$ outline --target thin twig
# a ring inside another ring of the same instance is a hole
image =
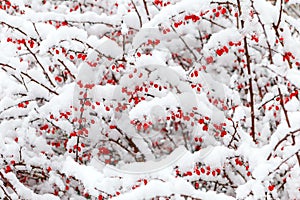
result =
[[[131,0],[131,2],[134,8],[139,19],[140,28],[141,26],[142,28],[143,23],[142,22],[141,16],[137,9],[137,8],[134,2]]]
[[[146,12],[149,22],[150,20],[150,16],[147,4],[145,0],[143,0],[143,2]]]
[[[30,53],[34,58],[39,66],[41,67],[46,78],[50,83],[54,88],[55,86],[55,85],[50,78],[44,67],[39,60],[36,55],[36,54],[31,51],[29,47],[25,44],[24,45]]]
[[[22,72],[21,71],[21,75],[25,76],[31,80],[29,81],[32,81],[36,83],[46,89],[51,93],[56,94],[54,95],[58,95],[59,94],[55,91],[51,89],[42,83],[39,82],[26,73]],[[0,64],[1,66],[10,68],[11,69],[15,70],[17,69],[7,64],[1,63]]]

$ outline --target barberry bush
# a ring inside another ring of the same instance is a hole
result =
[[[163,199],[289,199],[300,200],[300,157],[299,153],[300,139],[300,105],[298,92],[300,85],[300,37],[299,0],[279,0],[270,2],[263,0],[116,0],[65,0],[2,0],[0,4],[0,92],[0,195],[1,199]]]

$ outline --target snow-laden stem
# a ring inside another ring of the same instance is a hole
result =
[[[247,39],[245,36],[243,40],[244,41],[244,45],[246,60],[247,71],[249,76],[249,85],[250,99],[251,117],[251,133],[253,141],[256,142],[255,133],[255,121],[254,104],[255,104],[254,100],[253,85],[252,78],[251,67],[250,62],[251,64],[249,51],[248,46]],[[238,7],[239,13],[240,17],[242,13],[241,8],[240,0],[237,0]],[[241,20],[241,28],[244,29],[244,20]]]
[[[179,35],[173,25],[171,25],[172,30],[176,33],[177,33],[179,38],[188,50],[193,56],[196,61],[197,59],[197,57],[193,51],[186,42],[180,34]]]
[[[5,186],[7,186],[13,190],[16,194],[18,194],[16,190],[10,181],[4,176],[2,172],[0,172],[0,178]]]
[[[270,43],[267,35],[265,26],[262,21],[260,16],[256,10],[254,6],[254,2],[252,0],[251,2],[251,6],[255,11],[258,21],[261,26],[263,30],[264,35],[266,39],[266,42],[268,47],[269,57],[268,55],[270,63],[273,64],[272,51]]]
[[[27,73],[21,72],[20,74],[24,76],[25,76],[31,80],[29,81],[32,81],[46,89],[51,93],[56,94],[54,95],[58,95],[58,93],[42,83],[41,83],[33,78],[29,75]],[[9,68],[15,71],[16,71],[16,68],[9,65],[8,64],[0,63],[1,66]]]
[[[283,10],[283,0],[281,0],[280,4],[280,8],[278,21],[276,25],[276,28],[278,28],[281,22]]]
[[[5,195],[5,196],[4,200],[6,198],[10,200],[12,200],[12,199],[8,194],[4,188],[4,186],[3,188],[0,184],[1,189]]]
[[[280,140],[279,140],[273,149],[273,150],[269,155],[267,159],[268,160],[271,158],[272,154],[272,152],[275,152],[281,143],[282,143],[286,140],[291,136],[293,138],[295,137],[296,133],[298,133],[300,130],[300,129],[296,129],[298,130],[292,131],[289,133],[284,136],[286,137],[284,137]],[[299,165],[300,165],[299,155],[297,152],[296,156],[297,154],[297,157]]]
[[[285,117],[288,127],[291,128],[290,122],[286,108],[285,108],[283,96],[280,88],[278,86],[278,91],[280,98],[280,103],[284,112]]]
[[[72,73],[70,70],[62,60],[58,59],[58,62],[62,64],[62,65],[65,69],[65,71],[66,69],[68,73],[72,78],[74,81],[76,78]]]
[[[232,125],[234,129],[234,133],[232,135],[230,142],[229,141],[228,147],[230,147],[231,146],[233,141],[234,141],[235,137],[235,136],[237,133],[238,123],[236,126],[233,120],[232,119],[230,120],[232,123]],[[235,148],[236,148],[234,145],[232,146]]]
[[[55,87],[55,85],[46,71],[45,68],[41,63],[34,52],[32,51],[31,50],[28,46],[29,45],[25,44],[24,45],[31,55],[33,56],[37,63],[41,68],[42,69],[45,76],[47,80],[48,80],[52,87]]]
[[[273,22],[273,27],[275,31],[276,36],[278,40],[282,46],[283,47],[284,47],[284,43],[281,39],[280,41],[280,35],[278,30],[279,26],[278,28]],[[292,64],[290,60],[288,59],[285,60],[289,63],[288,64],[290,69],[292,69]]]
[[[80,136],[81,135],[77,134],[76,146],[75,161],[77,162],[79,157],[78,155],[79,153],[78,148],[80,140]],[[87,98],[83,98],[85,99],[83,100],[80,111],[81,111],[81,109],[84,109],[84,106],[87,100]],[[81,122],[79,125],[79,126],[78,130],[82,130],[84,127]],[[79,119],[82,119],[83,117],[83,113],[85,112],[81,112],[80,115]],[[87,90],[84,92],[87,93]]]

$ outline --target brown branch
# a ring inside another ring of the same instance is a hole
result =
[[[40,41],[42,41],[42,39],[38,31],[37,32],[36,24],[34,23],[32,23],[36,33],[37,33],[38,36]]]
[[[143,0],[143,2],[146,12],[149,22],[150,20],[150,16],[147,4],[145,0]]]
[[[4,186],[3,188],[0,184],[0,186],[2,190],[5,195],[5,198],[3,199],[8,198],[9,200],[13,200],[12,199],[8,194],[4,188]]]
[[[265,26],[262,22],[260,16],[257,12],[255,8],[254,9],[254,4],[252,0],[251,2],[251,6],[255,11],[256,15],[258,19],[258,21],[260,24],[263,30],[266,40],[268,48],[269,54],[269,59],[271,64],[273,64],[272,52],[270,43],[269,43],[266,31]]]
[[[233,123],[234,132],[230,141],[228,145],[228,147],[231,146],[232,143],[235,137],[235,136],[237,133],[238,124],[235,126],[234,122],[231,118],[232,125]]]
[[[300,131],[300,129],[298,129],[294,131],[289,132],[291,133],[285,134],[287,135],[280,140],[278,142],[273,149],[273,152],[275,152],[281,143],[285,141],[290,136],[294,136],[294,134]],[[272,152],[271,152],[268,157],[267,160],[269,160],[271,158],[272,154]]]
[[[76,146],[75,161],[78,162],[79,157],[78,153],[79,154],[78,148],[80,140],[80,136],[77,134]],[[83,102],[82,102],[80,110],[83,109],[84,111],[84,108],[85,104],[88,99],[89,98],[84,98]],[[85,127],[81,124],[83,123],[80,123],[79,126],[78,130],[80,130]],[[83,113],[85,112],[81,112],[79,118],[80,119],[84,118],[83,117]],[[85,92],[86,94],[87,92],[87,88]]]
[[[283,10],[283,0],[281,0],[280,5],[280,9],[278,21],[276,25],[277,30],[279,26],[281,21]]]
[[[41,83],[34,79],[26,73],[22,72],[20,73],[25,76],[31,80],[32,81],[40,85],[46,89],[51,93],[58,95],[58,93],[57,92],[53,90]]]
[[[284,42],[280,39],[280,35],[278,31],[278,27],[276,27],[276,26],[273,22],[273,27],[275,31],[276,36],[278,40],[282,46],[283,48],[284,46]],[[286,59],[286,61],[287,61],[290,68],[291,70],[292,68],[292,64],[289,59]]]
[[[280,98],[280,103],[284,112],[284,113],[288,127],[291,128],[290,122],[287,112],[287,110],[285,109],[283,96],[279,87],[278,86],[278,90]]]
[[[140,13],[139,13],[135,4],[132,0],[131,1],[131,2],[134,8],[139,19],[139,23],[141,28],[143,24],[142,25],[142,21]]]
[[[226,29],[226,27],[213,21],[212,20],[205,17],[203,17],[201,18],[221,28]]]
[[[187,46],[187,44],[180,34],[178,34],[174,27],[171,25],[172,30],[176,33],[177,33],[179,38],[183,43],[188,50],[193,56],[195,60],[197,60],[197,56],[195,54],[189,46],[188,44]]]
[[[132,152],[127,149],[129,148],[127,148],[118,141],[120,140],[114,140],[111,138],[109,138],[108,141],[114,142],[116,144],[126,151],[134,158],[135,158],[134,152],[133,154]]]
[[[88,48],[92,49],[98,53],[99,55],[104,57],[108,59],[112,58],[111,57],[106,55],[102,53],[94,47],[86,42],[84,42],[76,38],[72,39],[72,40],[82,43],[82,44],[87,46]]]
[[[212,1],[211,4],[225,5],[223,4],[228,5],[236,6],[237,5],[233,3],[228,1],[224,2],[218,1]]]
[[[6,185],[12,189],[16,194],[18,194],[16,190],[10,181],[4,176],[2,172],[0,172],[0,178],[3,180],[4,186]]]
[[[298,154],[298,152],[300,149],[297,149],[299,150],[295,153],[288,157],[284,160],[271,172],[269,172],[268,176],[269,176],[273,173],[274,173],[287,161],[295,155],[297,156]]]
[[[54,88],[55,86],[55,85],[50,78],[44,67],[40,62],[37,57],[36,54],[31,51],[29,47],[25,44],[24,45],[30,53],[34,58],[39,66],[41,67],[46,78],[50,83]]]
[[[133,148],[134,153],[136,153],[140,152],[139,148],[138,148],[131,138],[130,138],[125,134],[123,132],[119,127],[114,128],[122,135],[123,135],[128,142],[129,142],[129,146]]]
[[[1,23],[8,26],[9,28],[14,29],[18,31],[24,35],[27,36],[27,34],[25,32],[18,28],[10,25],[11,24],[7,24],[6,22],[1,21]]]
[[[276,98],[280,96],[279,95],[275,95],[274,97],[268,100],[259,107],[258,110],[260,110],[263,106],[272,101]]]
[[[62,60],[58,59],[58,60],[64,67],[73,79],[77,79],[76,78],[71,72],[69,69]]]
[[[39,82],[26,73],[22,72],[21,71],[21,75],[25,76],[31,80],[29,81],[32,81],[36,83],[46,89],[51,93],[56,94],[54,95],[58,95],[59,94],[55,91],[51,89],[42,83]],[[10,68],[11,69],[15,70],[17,69],[7,64],[1,63],[0,64],[1,66]]]
[[[244,46],[246,59],[246,63],[249,79],[249,86],[250,98],[251,116],[251,130],[253,141],[256,142],[255,133],[255,121],[254,104],[254,96],[253,89],[252,76],[250,62],[251,64],[249,51],[248,46],[247,39],[248,38],[244,37]],[[242,14],[240,0],[237,0],[238,5],[239,15],[241,15]],[[241,28],[244,29],[244,22],[245,21],[241,20]]]
[[[20,84],[23,84],[23,82],[13,74],[8,74],[10,75],[16,79]],[[2,68],[3,71],[8,72],[6,69]],[[25,85],[24,85],[26,89],[27,89]],[[23,79],[22,76],[21,78]]]

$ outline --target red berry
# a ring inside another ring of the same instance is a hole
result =
[[[205,173],[205,169],[203,168],[200,169],[201,173],[205,174],[203,173]]]
[[[60,76],[56,76],[55,79],[57,82],[62,82],[62,78]]]
[[[204,119],[199,119],[198,122],[199,124],[203,124],[204,123]]]
[[[143,181],[145,186],[146,185],[147,185],[148,182],[145,178]]]
[[[10,166],[8,166],[10,165],[6,166],[5,171],[5,173],[11,172],[12,171]]]
[[[19,103],[18,106],[20,108],[24,108],[25,107],[23,103]]]
[[[48,173],[49,172],[53,169],[49,166],[48,168],[47,168]]]
[[[224,137],[227,133],[224,129],[221,133],[221,137]]]
[[[221,14],[225,14],[226,12],[226,8],[222,8],[221,10]]]
[[[222,49],[217,49],[216,52],[217,55],[220,56],[223,54],[224,50]]]
[[[68,22],[66,21],[64,21],[60,24],[63,26],[67,26],[68,24]]]
[[[110,154],[110,150],[105,147],[100,147],[99,149],[99,153],[102,154],[107,154],[105,155]]]
[[[268,185],[268,190],[271,191],[273,191],[275,187],[274,185],[270,185],[269,187]]]
[[[191,171],[187,171],[189,172],[186,172],[187,177],[188,176],[192,176],[192,172]]]
[[[213,57],[211,56],[209,57],[207,57],[206,60],[207,64],[213,63]]]

